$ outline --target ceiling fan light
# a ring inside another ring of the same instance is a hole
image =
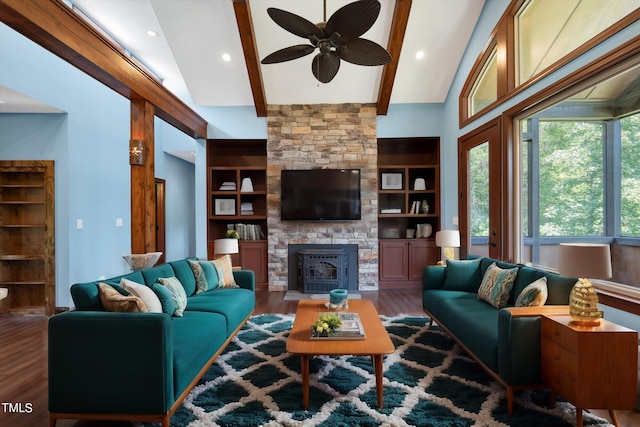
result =
[[[275,23],[291,33],[309,40],[314,46],[298,45],[284,48],[270,54],[261,60],[262,65],[288,61],[299,58],[308,54],[318,48],[320,52],[315,56],[312,62],[312,71],[317,80],[323,83],[328,83],[334,78],[339,69],[341,59],[357,65],[371,66],[384,65],[391,61],[391,56],[383,47],[371,41],[359,37],[371,28],[379,15],[381,6],[378,0],[359,0],[346,5],[339,9],[325,22],[314,24],[304,18],[289,12],[274,8],[268,8],[267,12]],[[326,14],[326,0],[325,1],[325,16]]]

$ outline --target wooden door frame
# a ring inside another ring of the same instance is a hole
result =
[[[165,179],[155,178],[156,211],[156,251],[163,252],[157,264],[160,264],[166,262],[166,217],[165,219],[166,212],[165,189],[166,183]]]
[[[489,140],[490,186],[490,205],[498,209],[490,209],[490,235],[495,231],[495,236],[490,236],[490,242],[495,242],[495,247],[489,247],[491,257],[509,261],[513,258],[512,247],[509,243],[512,232],[511,227],[513,223],[511,205],[509,198],[513,184],[512,174],[513,166],[510,150],[503,142],[502,133],[502,121],[500,116],[462,136],[458,140],[458,148],[459,226],[461,238],[461,257],[466,257],[471,243],[471,238],[468,231],[470,222],[468,200],[469,182],[467,174],[468,162],[467,154],[468,150]]]

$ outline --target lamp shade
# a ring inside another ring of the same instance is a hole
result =
[[[610,252],[610,245],[606,244],[588,243],[561,243],[559,246],[559,273],[565,276],[581,278],[602,279],[606,279],[612,277],[612,272]]]
[[[214,254],[219,255],[234,254],[239,252],[238,243],[238,239],[230,238],[225,238],[221,239],[216,239],[214,242]]]
[[[448,247],[452,248],[456,247],[460,247],[460,236],[459,231],[455,230],[443,230],[436,232],[435,241],[436,246],[441,247]]]

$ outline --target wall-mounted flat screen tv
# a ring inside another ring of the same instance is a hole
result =
[[[281,170],[281,220],[334,221],[361,220],[361,188],[360,169],[313,169],[309,170]]]

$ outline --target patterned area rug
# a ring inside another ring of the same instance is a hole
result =
[[[517,393],[512,417],[507,416],[505,390],[497,384],[445,333],[434,327],[427,329],[428,317],[381,317],[396,347],[395,353],[384,358],[384,409],[378,409],[371,358],[365,357],[317,357],[311,360],[310,407],[308,411],[301,410],[301,386],[299,357],[288,354],[285,349],[287,336],[293,321],[292,315],[262,315],[253,317],[190,394],[171,419],[171,426],[380,426],[575,426],[575,408],[568,403],[558,402],[554,409],[547,409],[548,394],[542,391],[529,391]],[[584,425],[608,426],[608,421],[585,412]]]

